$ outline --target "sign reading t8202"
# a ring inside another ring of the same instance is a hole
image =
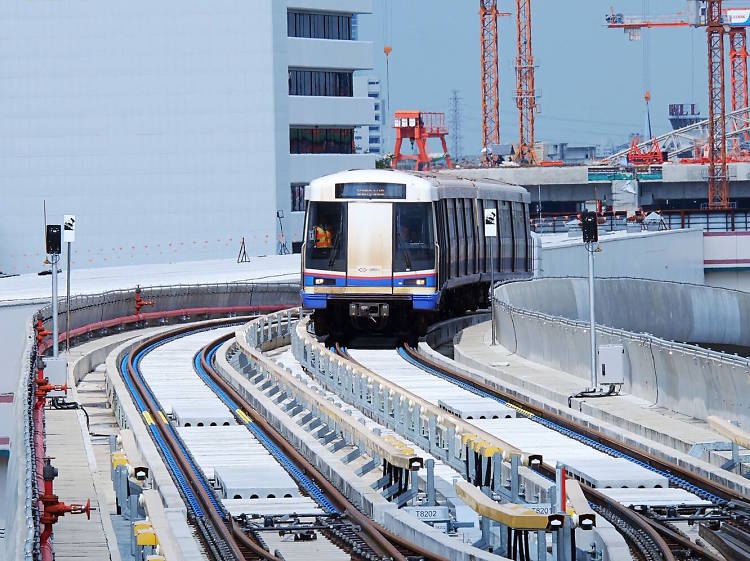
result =
[[[349,199],[406,199],[406,185],[393,183],[383,183],[369,182],[367,183],[337,183],[335,186],[335,197]]]

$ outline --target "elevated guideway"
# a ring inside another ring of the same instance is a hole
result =
[[[597,279],[596,286],[597,345],[623,345],[624,392],[682,415],[701,420],[713,415],[733,421],[746,429],[750,424],[750,375],[750,359],[709,349],[724,346],[750,348],[750,293],[693,285],[632,279]],[[573,375],[583,380],[590,379],[587,280],[579,278],[559,279],[541,279],[503,285],[496,290],[496,324],[500,346],[521,357]]]

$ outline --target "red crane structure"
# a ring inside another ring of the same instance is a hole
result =
[[[445,123],[445,113],[414,111],[396,111],[394,118],[394,127],[396,131],[396,140],[393,158],[391,164],[393,169],[397,168],[399,161],[414,160],[414,171],[430,169],[432,161],[427,151],[427,139],[432,138],[440,138],[447,168],[453,168],[445,138],[448,133]],[[404,139],[410,140],[412,148],[416,142],[418,154],[401,154],[401,147]]]
[[[742,27],[730,27],[729,35],[730,51],[731,91],[731,110],[734,111],[738,109],[750,106],[748,95],[747,48],[746,41],[746,29]],[[750,122],[746,113],[742,118],[732,121],[733,133],[744,128],[744,132],[739,135],[734,136],[734,151],[735,155],[739,154],[742,139],[746,144],[750,144]]]
[[[534,123],[536,107],[536,101],[534,79],[534,63],[532,49],[531,0],[516,0],[517,55],[516,62],[516,101],[519,112],[519,142],[515,157],[518,162],[534,165],[537,161],[534,149]]]
[[[726,118],[725,95],[724,56],[724,30],[722,20],[722,0],[708,0],[706,19],[708,44],[708,52],[709,128],[709,166],[708,189],[708,208],[729,208],[728,181],[726,153]]]
[[[479,17],[480,15],[481,81],[482,111],[482,148],[487,148],[492,144],[499,144],[500,140],[499,131],[499,91],[498,26],[497,19],[499,15],[497,7],[497,0],[480,0]]]
[[[707,31],[709,115],[708,154],[709,171],[708,178],[708,207],[712,209],[729,208],[729,188],[727,168],[725,82],[724,66],[725,62],[724,35],[728,33],[730,47],[729,54],[731,73],[731,109],[733,113],[748,106],[748,87],[746,29],[750,24],[750,10],[735,8],[722,9],[722,0],[705,0],[706,7],[705,20],[701,22],[697,13],[691,18],[677,16],[671,19],[663,18],[646,20],[626,17],[613,11],[606,19],[609,28],[624,29],[631,39],[638,39],[642,28],[705,26]],[[750,122],[746,112],[744,118],[732,120],[733,132],[746,131],[741,135],[735,135],[735,152],[739,152],[741,139],[750,140]]]

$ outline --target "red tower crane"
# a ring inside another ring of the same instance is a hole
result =
[[[708,57],[709,123],[709,166],[708,189],[708,208],[725,208],[729,207],[728,190],[728,180],[726,156],[726,122],[724,66],[724,31],[722,19],[722,0],[708,0],[706,19],[708,44]]]
[[[532,49],[531,0],[516,0],[517,53],[516,64],[516,101],[519,112],[519,143],[516,155],[516,160],[522,163],[537,164],[534,148],[534,123],[536,107],[536,101],[534,79],[534,63]]]
[[[480,18],[481,78],[482,112],[482,145],[484,149],[493,144],[499,144],[500,139],[499,132],[499,103],[498,36],[498,24],[497,19],[499,15],[497,8],[497,0],[480,0],[479,14]]]
[[[724,44],[724,34],[729,33],[731,80],[731,108],[733,112],[748,106],[748,84],[746,38],[746,27],[750,26],[750,10],[736,8],[722,9],[722,0],[705,0],[706,8],[705,21],[693,21],[678,14],[677,17],[646,20],[626,17],[612,11],[607,18],[608,27],[624,29],[631,39],[638,39],[642,28],[705,26],[707,30],[708,54],[709,126],[708,153],[709,168],[708,181],[708,208],[729,208],[729,191],[727,167],[725,85],[724,65],[725,61]],[[745,116],[745,122],[735,122],[734,130],[747,129],[750,125]],[[735,139],[735,149],[739,150],[740,136]],[[746,132],[741,136],[750,140],[750,133]]]
[[[738,109],[750,106],[750,101],[748,97],[747,49],[746,42],[746,29],[742,27],[731,27],[729,32],[730,54],[731,84],[731,108],[733,112]],[[750,144],[750,122],[746,114],[742,119],[733,120],[733,132],[744,129],[744,133],[734,136],[734,153],[739,154],[741,142],[743,139],[746,144]]]

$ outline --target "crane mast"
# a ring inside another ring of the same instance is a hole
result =
[[[494,144],[499,144],[500,139],[499,132],[499,87],[498,64],[498,17],[497,0],[480,0],[480,12],[481,72],[482,118],[482,145],[485,149]]]
[[[724,29],[722,21],[722,0],[708,0],[706,17],[708,49],[709,131],[709,148],[708,207],[712,209],[728,208],[728,180],[726,154],[726,133],[725,86],[724,63]]]
[[[532,52],[531,0],[516,0],[517,53],[516,64],[516,102],[519,113],[519,143],[516,158],[519,162],[530,164],[536,164],[536,158],[534,148],[534,123],[536,107],[536,101],[534,79],[534,64]]]

